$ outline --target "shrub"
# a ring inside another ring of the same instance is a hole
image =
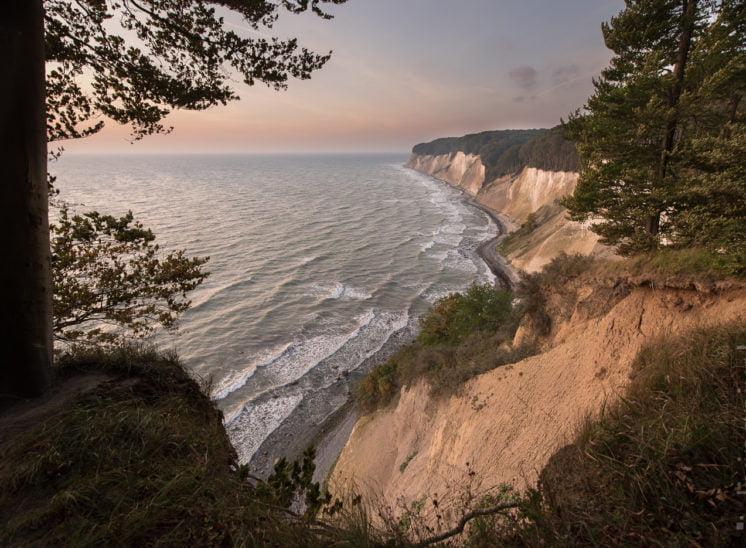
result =
[[[515,349],[501,346],[512,340],[518,322],[512,308],[513,293],[488,285],[473,285],[463,294],[455,293],[439,299],[420,321],[421,331],[415,342],[401,349],[385,363],[375,367],[361,382],[357,390],[357,402],[362,412],[368,412],[388,404],[403,386],[409,385],[419,379],[427,379],[431,386],[431,393],[439,395],[451,394],[465,381],[474,376],[506,364],[514,362],[533,353],[533,348],[526,346]]]
[[[547,335],[551,329],[551,318],[547,310],[547,296],[549,291],[564,287],[569,280],[578,276],[588,270],[593,261],[591,257],[578,254],[569,255],[563,252],[547,264],[539,273],[524,274],[516,289],[516,294],[519,299],[519,304],[516,308],[518,317],[528,316],[531,320],[534,331],[539,335]]]
[[[390,402],[398,389],[397,374],[397,360],[401,351],[384,363],[376,366],[372,370],[361,382],[358,386],[357,391],[357,402],[361,409],[367,412],[374,410],[375,408],[384,406]]]
[[[513,296],[509,291],[487,284],[483,285],[473,284],[464,295],[455,293],[438,300],[425,317],[420,320],[421,331],[417,338],[418,342],[426,346],[442,344],[454,345],[466,339],[470,334],[481,331],[493,332],[510,321]]]

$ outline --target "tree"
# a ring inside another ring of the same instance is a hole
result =
[[[0,57],[6,72],[0,84],[0,143],[5,174],[0,215],[5,244],[1,283],[5,293],[0,330],[5,356],[0,371],[0,391],[17,396],[31,396],[41,394],[51,381],[52,345],[51,280],[47,206],[46,141],[83,137],[101,130],[104,117],[132,126],[133,139],[170,130],[162,121],[173,107],[198,110],[239,98],[230,86],[233,70],[249,85],[261,82],[282,90],[290,77],[305,79],[326,63],[330,54],[318,55],[298,46],[297,39],[266,39],[258,35],[242,35],[226,27],[223,14],[237,13],[253,31],[271,27],[282,10],[297,14],[310,10],[324,19],[331,17],[320,8],[325,4],[342,4],[344,0],[98,0],[8,0],[0,20]]]
[[[731,1],[721,3],[718,15],[709,22],[707,32],[692,52],[692,72],[699,84],[698,94],[694,98],[696,119],[689,132],[691,137],[682,141],[681,152],[683,168],[680,174],[680,187],[676,195],[676,206],[671,213],[671,224],[675,228],[671,236],[672,243],[679,247],[698,247],[707,249],[713,253],[721,270],[732,273],[746,271],[746,120],[743,97],[746,89],[746,1]]]
[[[693,165],[691,161],[691,140],[715,135],[725,128],[721,123],[711,123],[730,110],[734,124],[739,117],[738,94],[730,93],[743,83],[743,31],[734,30],[735,20],[743,17],[743,0],[724,0],[718,3],[707,0],[626,0],[627,8],[602,27],[605,43],[615,54],[610,65],[594,83],[595,93],[588,101],[583,112],[578,112],[565,124],[570,139],[576,141],[581,157],[580,177],[575,193],[564,202],[575,221],[599,216],[602,220],[593,227],[605,243],[619,246],[620,253],[626,254],[655,249],[676,238],[679,213],[687,209],[683,190]],[[730,64],[730,75],[740,72],[741,76],[727,79],[728,84],[718,87],[707,81]],[[738,50],[740,44],[740,60],[731,58],[725,49]],[[712,40],[719,33],[725,33],[728,39]],[[729,100],[720,100],[730,94]]]
[[[0,391],[6,394],[29,396],[40,394],[51,381],[52,335],[51,281],[47,208],[44,83],[44,38],[42,0],[11,0],[4,5],[0,23],[0,63],[5,71],[0,83],[0,151],[4,177],[0,215],[3,238],[3,267],[0,271],[0,286],[3,290],[0,336],[4,356],[0,368]]]
[[[153,233],[134,220],[131,212],[119,219],[94,212],[70,216],[67,207],[62,207],[58,223],[50,225],[52,241],[53,309],[53,327],[55,339],[67,345],[96,344],[100,346],[120,343],[130,336],[143,337],[151,334],[158,324],[168,328],[174,327],[178,316],[189,307],[190,301],[186,299],[186,293],[197,287],[208,275],[200,269],[208,258],[188,258],[182,250],[162,256]]]

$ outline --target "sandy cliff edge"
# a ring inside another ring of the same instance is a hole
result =
[[[746,308],[746,288],[736,288],[719,293],[684,289],[653,289],[649,287],[619,285],[615,287],[589,285],[577,288],[577,297],[570,318],[556,327],[547,351],[509,366],[501,367],[468,381],[459,395],[440,400],[432,399],[424,382],[404,390],[396,403],[358,421],[329,481],[334,492],[345,492],[353,489],[371,499],[398,508],[425,495],[443,494],[469,482],[469,472],[473,470],[485,489],[505,482],[519,489],[533,485],[553,452],[570,442],[579,422],[622,394],[629,381],[633,361],[640,347],[657,336],[673,332],[683,332],[700,326],[744,319]]]

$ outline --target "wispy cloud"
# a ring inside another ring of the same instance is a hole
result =
[[[509,77],[520,87],[527,90],[533,89],[537,83],[538,72],[532,66],[520,66],[513,69],[509,72]]]

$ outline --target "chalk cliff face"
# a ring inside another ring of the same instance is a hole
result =
[[[526,166],[516,174],[503,176],[493,181],[485,181],[485,168],[479,155],[454,152],[449,154],[433,155],[411,154],[406,166],[445,181],[462,189],[474,197],[477,203],[505,216],[516,225],[526,222],[530,215],[544,208],[548,218],[520,249],[510,253],[507,258],[516,269],[531,272],[537,271],[562,252],[588,254],[610,254],[610,250],[598,243],[598,236],[589,229],[589,225],[568,220],[562,207],[557,204],[558,200],[574,191],[578,177],[578,172],[550,171]]]
[[[421,155],[413,154],[405,166],[433,176],[461,188],[471,195],[476,195],[483,185],[485,178],[485,168],[479,155],[469,154],[460,151],[449,154],[439,155]]]
[[[503,213],[519,224],[525,222],[530,214],[535,212],[543,206],[552,205],[563,197],[573,192],[577,183],[578,173],[574,172],[554,171],[548,171],[526,167],[516,175],[505,176],[481,187],[477,195],[478,202],[493,210]]]
[[[620,281],[612,283],[581,282],[550,297],[549,309],[565,310],[545,346],[546,351],[510,366],[501,367],[469,380],[457,395],[444,399],[432,398],[424,382],[403,390],[397,403],[359,420],[335,468],[331,483],[338,493],[352,486],[364,495],[395,508],[427,495],[443,497],[450,490],[470,484],[471,471],[484,481],[483,488],[508,483],[519,489],[533,484],[553,452],[571,442],[578,423],[622,395],[632,372],[632,363],[641,345],[661,334],[686,331],[703,325],[723,323],[741,318],[746,305],[746,288],[734,287],[721,292],[671,288],[653,289],[644,283]]]

